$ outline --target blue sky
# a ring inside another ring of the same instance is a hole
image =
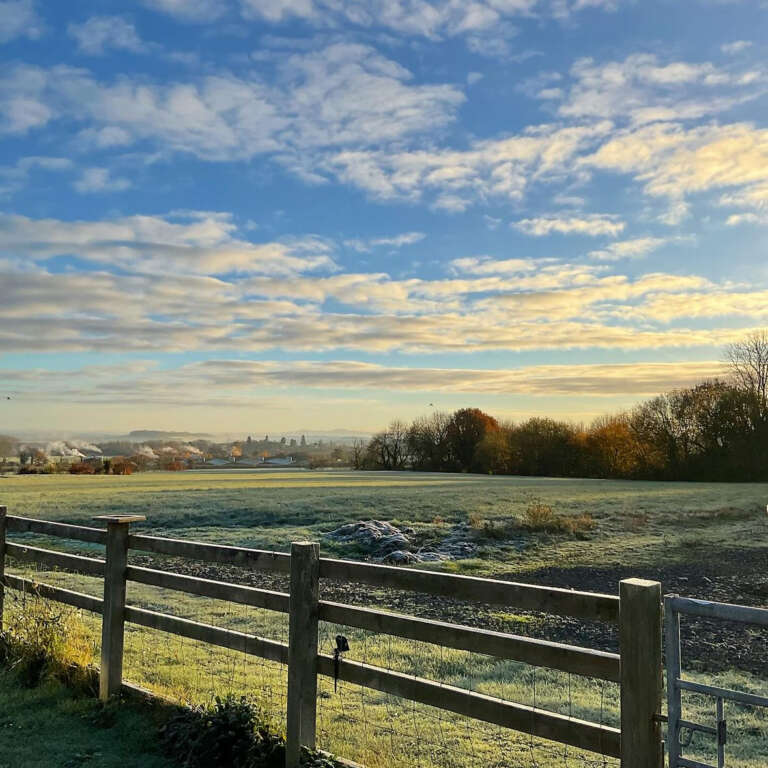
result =
[[[581,420],[719,372],[723,345],[765,324],[768,311],[768,47],[767,4],[758,0],[399,0],[160,0],[54,3],[31,0],[0,0],[0,388],[8,393],[0,419],[3,431],[166,429],[208,430],[377,429],[393,416],[412,417],[430,409],[477,405],[508,419],[543,413]]]

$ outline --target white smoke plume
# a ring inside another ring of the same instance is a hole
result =
[[[69,446],[76,448],[82,452],[102,454],[102,450],[95,445],[86,441],[80,440],[67,440]]]
[[[46,445],[45,452],[48,456],[67,457],[78,457],[82,458],[85,455],[76,448],[63,441],[53,441],[55,442],[50,442]]]

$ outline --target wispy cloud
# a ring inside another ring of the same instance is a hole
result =
[[[181,212],[164,218],[155,216],[134,216],[100,222],[75,221],[70,222],[53,219],[33,219],[16,215],[0,215],[0,251],[13,255],[23,254],[34,259],[43,261],[58,255],[76,254],[81,258],[99,264],[118,264],[142,272],[166,273],[172,265],[186,273],[210,275],[228,273],[289,275],[318,269],[333,270],[335,265],[330,255],[330,246],[320,238],[296,238],[289,242],[255,244],[238,237],[236,226],[230,215],[205,212]],[[88,181],[83,191],[95,191],[101,182],[100,174],[95,181]]]
[[[559,216],[557,215],[525,219],[514,222],[513,226],[520,231],[528,235],[540,237],[552,234],[599,236],[617,236],[623,231],[626,225],[618,216],[607,214],[595,214],[582,217]]]
[[[605,261],[615,261],[621,259],[637,259],[642,258],[664,246],[671,243],[692,242],[694,238],[672,237],[642,237],[611,243],[601,249],[590,251],[589,256],[594,259]]]
[[[723,374],[723,365],[715,361],[592,365],[552,365],[528,366],[502,370],[479,368],[399,367],[352,361],[299,361],[291,362],[215,359],[170,370],[161,370],[151,365],[90,367],[29,376],[27,371],[0,370],[0,382],[24,385],[28,396],[52,398],[72,402],[131,402],[192,404],[218,398],[220,405],[242,404],[244,400],[255,404],[264,401],[261,390],[290,389],[294,394],[303,390],[375,390],[442,393],[451,392],[500,395],[614,397],[618,395],[645,396]]]
[[[535,15],[561,18],[589,8],[615,9],[618,0],[478,0],[468,3],[457,0],[404,0],[400,2],[385,0],[240,0],[244,17],[275,23],[300,20],[318,27],[334,27],[344,24],[370,29],[380,29],[432,39],[466,35],[471,49],[484,54],[505,55],[508,51],[508,42],[511,36],[509,22]]]
[[[721,51],[729,55],[737,54],[750,48],[753,46],[753,42],[745,40],[738,40],[727,43],[721,45]]]
[[[139,53],[144,52],[147,48],[140,38],[133,23],[124,17],[118,16],[94,16],[81,23],[72,23],[67,26],[67,33],[76,40],[80,52],[92,56],[104,55],[108,49],[124,50]]]
[[[614,127],[608,121],[589,125],[568,127],[551,125],[533,127],[523,133],[500,139],[477,141],[467,150],[409,151],[345,150],[329,157],[324,161],[327,170],[343,181],[364,189],[374,198],[420,200],[428,195],[432,195],[435,207],[450,210],[463,210],[485,197],[521,200],[532,183],[557,180],[575,172],[579,155],[599,145],[599,140],[608,136]]]
[[[451,121],[464,95],[452,85],[412,85],[410,71],[365,45],[338,43],[319,51],[291,55],[281,62],[276,80],[266,80],[255,72],[238,77],[227,72],[190,82],[161,84],[125,77],[111,83],[101,82],[86,70],[60,66],[49,69],[27,66],[11,67],[0,89],[0,113],[5,115],[7,132],[24,133],[60,118],[86,124],[87,135],[103,137],[108,130],[123,146],[143,140],[154,141],[161,150],[187,152],[211,161],[254,157],[259,154],[286,155],[286,161],[291,164],[290,154],[314,148],[342,146],[367,146],[397,140]]]
[[[79,179],[75,181],[73,185],[76,190],[82,194],[125,191],[131,187],[132,185],[129,179],[122,177],[113,177],[109,169],[98,167],[94,167],[85,169]]]
[[[43,23],[36,9],[34,0],[3,0],[0,4],[0,44],[5,43],[20,37],[25,37],[31,40],[39,38],[42,34],[44,27]]]
[[[225,0],[141,0],[142,4],[148,8],[170,15],[181,21],[199,23],[216,21],[226,13],[228,4]]]
[[[728,194],[746,201],[756,189],[754,200],[758,201],[768,180],[768,130],[757,128],[750,124],[708,125],[687,129],[675,123],[651,125],[619,133],[601,146],[593,155],[583,158],[583,164],[597,168],[633,174],[643,183],[645,192],[652,197],[666,199],[673,211],[686,211],[685,199],[691,195],[703,192],[729,190]],[[673,215],[670,222],[677,223],[681,217]]]
[[[398,351],[406,353],[590,348],[633,350],[716,345],[735,339],[768,316],[764,289],[716,283],[700,276],[651,273],[631,278],[597,265],[563,263],[552,260],[493,259],[477,257],[453,260],[449,269],[458,277],[393,279],[390,275],[339,271],[333,260],[333,244],[318,238],[294,238],[282,242],[252,243],[242,239],[230,215],[185,211],[168,217],[138,216],[94,222],[69,222],[4,215],[0,219],[0,256],[6,257],[0,289],[0,316],[14,321],[0,325],[0,350],[101,351],[117,345],[126,350],[314,350]],[[97,270],[64,274],[48,271],[46,261],[62,254],[95,264]],[[678,317],[743,319],[719,326],[671,324]],[[343,312],[326,310],[328,299],[347,308]]]
[[[344,241],[344,245],[353,249],[360,253],[368,253],[378,248],[382,248],[399,249],[406,246],[415,244],[423,240],[427,236],[422,232],[407,232],[401,234],[392,236],[363,239],[357,238]]]
[[[492,275],[517,274],[531,272],[542,266],[542,260],[526,259],[496,259],[486,256],[477,256],[475,257],[464,257],[451,260],[451,266],[454,272],[482,275]]]
[[[741,102],[756,98],[766,91],[768,75],[764,69],[752,69],[737,71],[719,68],[712,63],[679,61],[661,62],[653,54],[632,54],[623,61],[613,62],[597,62],[590,58],[577,61],[570,70],[571,83],[557,112],[563,117],[580,119],[587,118],[627,120],[635,125],[663,120],[684,120],[698,118],[724,111]],[[557,98],[556,94],[547,94],[545,98]]]

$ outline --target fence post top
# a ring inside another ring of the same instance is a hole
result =
[[[630,587],[641,588],[661,588],[661,582],[657,581],[638,578],[628,578],[630,579],[625,579],[620,582],[621,585],[626,585]]]
[[[296,541],[291,543],[291,548],[302,548],[319,547],[319,543],[310,541]]]
[[[142,515],[132,515],[126,514],[124,515],[101,515],[93,517],[94,520],[108,523],[109,524],[128,524],[136,522],[142,522],[146,520],[146,517]]]
[[[5,505],[0,505],[0,516],[5,516],[7,513],[7,506]]]

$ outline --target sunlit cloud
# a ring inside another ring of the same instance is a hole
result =
[[[364,239],[357,238],[344,241],[344,245],[351,248],[360,253],[369,253],[378,248],[382,248],[399,249],[405,246],[413,245],[423,240],[427,236],[422,232],[408,232],[397,235]]]
[[[229,215],[206,212],[180,212],[165,218],[154,216],[134,216],[99,222],[76,221],[68,222],[52,219],[33,219],[16,215],[0,214],[0,253],[11,255],[24,254],[40,262],[61,255],[74,255],[96,264],[117,265],[139,271],[165,273],[173,266],[188,273],[217,274],[231,272],[263,274],[291,274],[320,269],[334,269],[335,265],[329,254],[330,246],[321,239],[308,237],[280,243],[276,242],[255,244],[237,237],[237,226]],[[93,191],[92,186],[86,186],[79,191]]]
[[[693,239],[689,237],[641,237],[611,243],[601,249],[590,251],[588,255],[594,259],[604,261],[615,261],[621,259],[640,259],[668,244],[684,242],[692,243]]]
[[[627,225],[616,216],[605,214],[596,214],[586,217],[572,217],[550,216],[519,220],[513,224],[515,228],[528,235],[539,237],[548,235],[553,233],[571,235],[569,234],[592,236],[618,236]]]

